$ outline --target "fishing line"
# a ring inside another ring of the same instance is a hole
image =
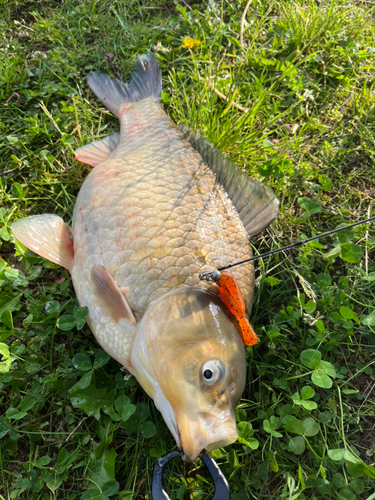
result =
[[[370,222],[375,221],[375,216],[367,219],[356,222],[352,224],[323,233],[300,241],[295,242],[280,248],[266,252],[248,259],[224,266],[214,271],[208,271],[200,274],[199,276],[200,280],[213,281],[217,281],[220,277],[218,272],[229,269],[233,267],[254,261],[264,257],[270,256],[280,252],[293,249],[301,246],[309,242],[320,239],[345,230],[349,229],[358,225],[364,224]]]

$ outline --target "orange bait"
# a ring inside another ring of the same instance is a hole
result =
[[[259,340],[255,332],[248,321],[245,315],[245,303],[239,286],[232,274],[226,271],[220,271],[221,277],[219,280],[215,281],[215,283],[219,288],[220,297],[227,307],[230,312],[237,318],[241,329],[241,335],[245,345],[255,345]]]

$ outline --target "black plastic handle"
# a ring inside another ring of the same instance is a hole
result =
[[[213,481],[215,489],[214,490],[214,495],[212,500],[230,500],[230,491],[228,483],[225,477],[217,464],[205,450],[201,453],[200,457],[202,461],[208,470],[211,477]]]
[[[204,449],[200,455],[202,461],[208,470],[214,484],[214,495],[211,500],[230,500],[230,492],[228,483],[217,464]],[[163,476],[166,465],[173,459],[179,456],[182,458],[184,452],[173,451],[158,459],[154,467],[152,483],[151,496],[153,500],[170,500],[170,498],[163,487]]]
[[[156,463],[155,463],[152,481],[151,496],[153,500],[170,500],[170,498],[166,492],[163,487],[163,476],[166,465],[174,458],[178,456],[182,457],[184,453],[177,451],[173,451],[158,459]]]

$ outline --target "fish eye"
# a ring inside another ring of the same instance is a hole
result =
[[[223,377],[224,377],[225,369],[222,363],[218,360],[211,360],[203,364],[201,373],[202,373],[203,382],[208,386],[212,386],[217,384],[222,381]]]

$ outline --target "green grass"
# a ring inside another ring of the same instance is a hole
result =
[[[374,9],[370,2],[254,0],[246,16],[243,47],[239,44],[241,16],[247,2],[194,2],[102,0],[13,0],[1,3],[0,124],[0,346],[4,356],[0,368],[0,499],[116,499],[149,498],[153,461],[176,446],[159,413],[132,376],[125,379],[121,367],[101,350],[84,322],[85,310],[78,307],[68,273],[26,250],[10,235],[9,224],[23,216],[51,211],[70,223],[75,197],[89,169],[74,159],[75,148],[118,130],[118,122],[89,92],[84,76],[94,68],[127,79],[138,55],[154,49],[162,67],[165,111],[178,123],[194,127],[230,156],[234,163],[273,188],[281,201],[280,217],[269,229],[252,240],[255,252],[261,252],[374,215],[375,181],[375,46]],[[248,352],[248,384],[236,413],[242,441],[212,453],[229,481],[233,499],[349,500],[374,498],[375,482],[375,310],[374,293],[375,274],[373,226],[362,226],[257,263],[255,296],[251,320],[262,342]],[[176,462],[167,471],[166,487],[171,499],[210,498],[213,488],[202,465]],[[190,51],[180,47],[189,36],[203,43]],[[245,114],[229,104],[232,100],[248,110]],[[15,95],[6,106],[4,102],[15,92],[20,95],[20,106]],[[213,87],[229,98],[229,103],[215,94]]]

